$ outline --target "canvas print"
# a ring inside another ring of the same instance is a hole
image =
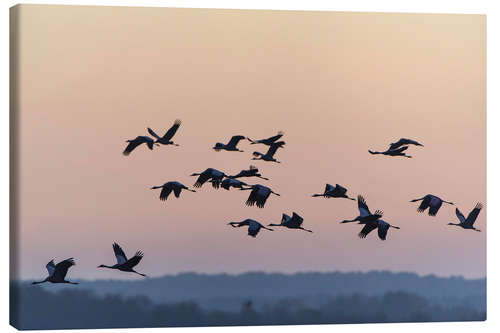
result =
[[[10,322],[18,330],[198,326],[386,323],[486,320],[486,17],[481,15],[333,12],[36,5],[19,5],[11,8],[11,230]]]

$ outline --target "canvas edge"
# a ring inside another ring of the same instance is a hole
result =
[[[18,256],[19,251],[18,232],[19,225],[18,222],[18,199],[19,195],[18,190],[19,165],[18,160],[18,129],[19,125],[18,118],[19,114],[18,110],[19,96],[18,84],[19,66],[19,17],[21,5],[17,4],[9,8],[9,278],[10,282],[9,295],[9,324],[19,330],[20,328],[17,307],[17,302],[18,298],[12,287],[12,283],[16,280],[19,275]]]

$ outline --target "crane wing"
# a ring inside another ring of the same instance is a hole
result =
[[[165,134],[163,138],[167,140],[171,140],[177,131],[181,124],[181,122],[178,118],[177,120],[175,120],[174,124]]]
[[[114,244],[113,242],[113,248],[117,261],[117,262],[119,265],[124,264],[127,260],[127,258],[124,252],[120,246],[115,242]]]
[[[405,138],[400,138],[397,142],[393,143],[390,144],[390,148],[388,149],[392,150],[396,149],[403,145],[407,145],[411,144],[419,146],[423,146],[420,143],[414,140]]]
[[[435,216],[439,210],[442,205],[442,201],[440,198],[433,196],[432,196],[430,200],[429,205],[430,206],[428,214],[431,216]]]
[[[258,190],[257,188],[253,188],[246,202],[246,205],[249,206],[254,206],[257,200],[257,194]]]
[[[335,190],[335,187],[330,184],[327,183],[325,187],[324,194],[328,194],[327,193]]]
[[[264,207],[266,202],[269,195],[265,196],[258,194],[257,193],[256,202],[257,207],[262,208]]]
[[[138,146],[146,142],[146,139],[143,137],[139,137],[141,136],[137,137],[133,140],[131,140],[123,152],[123,154],[127,156]]]
[[[281,147],[281,145],[274,143],[272,144],[271,144],[266,154],[267,155],[271,157],[273,157],[277,150],[277,149]]]
[[[161,139],[160,138],[152,129],[148,127],[147,130],[149,133],[151,135],[157,139]]]
[[[381,240],[386,240],[387,233],[390,226],[388,223],[382,220],[378,220],[378,235]]]
[[[174,191],[174,194],[176,198],[180,198],[179,197],[181,193],[182,189],[181,187],[175,187],[173,191]]]
[[[137,251],[135,255],[126,262],[126,266],[130,267],[128,268],[132,268],[134,267],[140,262],[144,255],[142,251]]]
[[[404,144],[404,142],[402,138],[400,139],[396,142],[395,143],[391,143],[389,146],[389,150],[393,150],[398,148],[399,147]]]
[[[481,203],[477,203],[475,207],[469,214],[465,222],[468,225],[472,226],[477,218],[482,208],[482,204]]]
[[[163,201],[167,200],[168,197],[172,191],[172,188],[164,186],[161,191],[160,196],[160,200]]]
[[[58,263],[55,267],[54,274],[53,272],[53,277],[57,280],[64,280],[65,277],[70,266],[76,265],[73,258],[70,258],[65,260]]]
[[[457,207],[456,209],[456,215],[458,218],[460,222],[460,223],[464,223],[466,220],[466,219],[459,209]]]
[[[49,276],[52,276],[54,273],[56,265],[55,266],[54,260],[51,260],[46,266],[46,268],[48,272]]]
[[[431,198],[430,196],[426,195],[422,201],[417,209],[418,212],[422,212],[428,208],[430,206]]]
[[[259,185],[255,185],[252,191],[252,194],[255,190],[255,200],[257,207],[262,208],[264,207],[265,203],[271,192],[271,189],[265,186]]]
[[[270,137],[264,140],[265,141],[272,143],[276,142],[279,139],[284,135],[284,132],[280,131],[277,135]]]
[[[335,189],[341,194],[345,194],[347,191],[347,189],[342,186],[338,184],[336,184],[336,188]]]
[[[303,222],[304,219],[300,216],[297,213],[293,212],[291,220],[298,226],[301,226]]]
[[[372,231],[377,228],[378,224],[376,223],[369,223],[365,225],[358,235],[361,238],[366,238],[367,235]]]
[[[227,145],[231,147],[236,147],[237,144],[243,139],[245,139],[245,137],[240,135],[234,135],[230,140]]]
[[[206,170],[200,174],[194,185],[194,187],[200,187],[207,181],[211,178],[212,178],[212,174],[211,169],[208,169]]]
[[[359,195],[358,194],[357,200],[358,198],[358,207],[360,214],[360,216],[364,217],[367,216],[372,215],[369,209],[363,196]]]
[[[248,235],[255,237],[259,231],[261,227],[260,223],[257,222],[252,220],[249,223],[248,231]]]
[[[291,218],[290,216],[284,213],[282,215],[281,223],[283,224],[289,221]]]

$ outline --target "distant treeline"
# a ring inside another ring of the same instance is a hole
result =
[[[466,303],[481,311],[486,311],[486,279],[466,279],[459,277],[420,276],[413,273],[396,273],[385,271],[372,271],[367,273],[355,272],[307,272],[292,274],[253,272],[234,275],[228,274],[211,274],[185,273],[154,278],[131,280],[105,280],[89,281],[81,280],[81,285],[77,287],[94,291],[97,295],[116,294],[127,297],[134,296],[148,296],[152,302],[171,304],[191,300],[206,310],[223,310],[229,312],[238,311],[240,303],[251,298],[255,308],[260,311],[263,306],[273,304],[284,298],[300,299],[306,305],[316,308],[324,304],[332,297],[343,295],[360,294],[368,296],[380,296],[389,292],[402,291],[418,295],[444,307],[457,306]],[[48,285],[42,285],[47,290],[54,291],[75,286]],[[117,277],[123,276],[117,273]]]
[[[19,329],[66,329],[189,326],[261,325],[327,324],[436,321],[480,321],[486,319],[486,313],[467,303],[446,307],[431,301],[414,293],[404,292],[387,292],[383,295],[369,296],[360,294],[340,295],[329,297],[322,305],[316,306],[307,305],[299,298],[286,298],[269,305],[256,309],[251,299],[242,302],[235,311],[205,310],[195,302],[187,301],[167,304],[155,303],[145,296],[124,297],[116,295],[108,295],[100,296],[91,291],[80,288],[65,288],[53,293],[38,286],[33,286],[26,283],[12,283],[10,296],[11,314],[11,324]]]

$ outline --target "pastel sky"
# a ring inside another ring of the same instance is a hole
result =
[[[153,277],[187,271],[214,273],[262,270],[271,272],[376,270],[409,271],[425,274],[483,277],[486,273],[486,208],[476,220],[481,233],[446,225],[457,220],[453,206],[443,206],[436,217],[420,214],[409,200],[431,193],[453,202],[467,215],[478,201],[486,205],[486,16],[479,15],[407,14],[227,10],[23,5],[19,8],[19,189],[18,270],[20,278],[38,278],[45,275],[45,263],[74,256],[78,265],[69,273],[72,278],[137,278],[128,274],[95,268],[100,264],[115,264],[111,243],[118,242],[130,256],[140,248],[146,256],[136,269]],[[151,187],[174,179],[191,187],[196,179],[189,174],[211,167],[230,173],[238,172],[254,163],[270,181],[259,181],[282,195],[268,199],[265,209],[244,206],[249,192],[216,190],[205,184],[197,193],[183,192],[180,198],[161,202]],[[311,194],[321,192],[326,183],[345,185],[352,197],[363,193],[371,209],[384,210],[384,219],[402,230],[390,230],[387,242],[381,242],[374,233],[364,240],[358,239],[359,225],[339,225],[339,221],[357,216],[357,204],[351,200],[312,198]],[[210,147],[239,133],[256,139],[270,137],[282,129],[287,147],[276,154],[281,164],[251,160],[251,151],[266,151],[266,146],[241,142],[243,152],[216,152]],[[279,221],[282,213],[298,212],[314,234],[291,230],[262,231],[255,240],[242,229],[232,229],[226,223],[251,218],[266,224]],[[122,155],[126,140],[145,134],[148,126],[164,133],[178,117],[183,123],[174,139],[180,147],[162,146],[152,152],[141,146],[128,157]],[[426,146],[409,148],[412,159],[371,156],[367,149],[381,150],[400,137],[414,138]]]

